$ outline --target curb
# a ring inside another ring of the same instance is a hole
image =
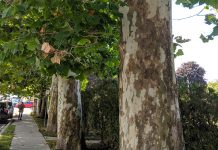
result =
[[[2,127],[3,129],[0,131],[0,135],[2,135],[10,124],[12,124],[13,120],[13,119],[7,123],[8,124]]]

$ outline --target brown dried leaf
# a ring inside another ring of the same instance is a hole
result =
[[[54,65],[55,63],[60,64],[60,56],[59,56],[55,53],[54,57],[51,58],[51,61]]]
[[[41,35],[42,34],[45,33],[45,27],[42,27],[40,30]]]
[[[44,42],[42,45],[41,49],[43,52],[48,54],[49,53],[54,51],[54,49],[48,42]]]
[[[48,42],[44,42],[42,45],[41,50],[43,50],[43,52],[46,48],[47,46],[48,48],[49,44]]]
[[[62,57],[63,57],[68,53],[66,52],[68,51],[62,50],[58,52],[58,55]]]

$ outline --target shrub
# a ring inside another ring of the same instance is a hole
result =
[[[109,149],[114,149],[112,150],[118,149],[119,141],[119,115],[118,94],[118,81],[114,79],[107,79],[103,80],[95,80],[94,83],[90,83],[86,91],[82,93],[83,105],[84,110],[85,134],[91,135],[91,133],[94,133],[94,137],[99,136],[99,137],[103,143],[107,145]]]
[[[217,111],[218,109],[218,94],[211,88],[207,88],[206,82],[204,79],[204,73],[205,73],[204,69],[194,62],[190,62],[188,63],[184,63],[181,68],[177,69],[177,83],[178,87],[179,99],[181,114],[185,144],[187,150],[217,150],[218,144],[218,125],[217,127],[218,119]]]

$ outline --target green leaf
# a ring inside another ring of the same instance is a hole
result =
[[[21,76],[18,76],[16,80],[17,80],[18,83],[20,83],[25,79]]]
[[[36,56],[35,64],[37,68],[40,68],[40,59],[37,57]]]
[[[12,9],[13,8],[9,7],[5,9],[2,14],[2,18],[8,17],[12,10]]]
[[[173,39],[175,39],[177,43],[185,43],[190,41],[190,39],[185,39],[181,36],[177,36]]]
[[[26,12],[25,11],[27,7],[27,5],[23,4],[19,4],[21,5],[17,5],[17,7],[18,11],[22,12]]]
[[[85,38],[82,39],[76,44],[82,46],[86,44],[90,44],[91,42],[89,39]]]
[[[87,16],[86,19],[88,23],[88,24],[92,25],[96,25],[99,24],[100,20],[101,19],[97,16]]]
[[[89,81],[86,77],[85,79],[81,81],[81,90],[84,91],[85,91]]]
[[[200,36],[201,39],[204,43],[209,41],[208,37],[207,39],[202,33]]]
[[[173,43],[173,51],[175,52],[177,48],[177,46],[182,47],[181,45],[177,43]]]
[[[207,10],[209,10],[209,6],[207,4],[204,8]]]
[[[180,56],[184,55],[183,51],[184,50],[180,49],[176,52],[176,56]]]
[[[5,57],[5,53],[0,53],[0,64],[4,62]]]
[[[208,14],[206,15],[205,16],[205,23],[209,25],[214,24],[218,23],[217,22],[216,15],[214,14]]]
[[[67,41],[67,39],[71,34],[71,32],[65,31],[61,32],[60,32],[56,34],[54,38],[55,38],[55,44],[58,48],[59,47],[64,43],[62,42]]]
[[[11,42],[7,42],[3,44],[3,48],[5,53],[12,52],[10,53],[15,54],[17,50],[18,43],[14,41],[9,41]]]
[[[216,26],[213,28],[213,32],[210,34],[213,36],[217,36],[218,34],[218,26]]]
[[[39,49],[39,44],[40,44],[39,40],[37,38],[33,38],[25,42],[26,46],[27,44],[27,49],[33,51],[37,49],[38,47]]]
[[[9,16],[14,16],[16,13],[16,8],[11,6],[7,8],[2,12],[2,18],[11,17]]]

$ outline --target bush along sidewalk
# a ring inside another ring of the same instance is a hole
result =
[[[11,125],[11,124],[7,126],[5,130],[0,136],[0,149],[3,150],[9,150],[11,145],[12,140],[14,135],[15,125]]]

